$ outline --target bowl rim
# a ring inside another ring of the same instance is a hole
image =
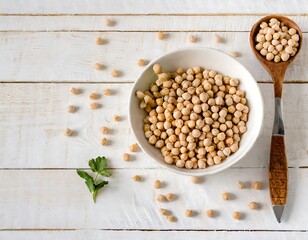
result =
[[[263,96],[257,81],[255,79],[251,73],[243,64],[233,57],[221,50],[209,47],[203,47],[197,46],[199,47],[183,47],[163,54],[149,62],[146,67],[141,72],[136,79],[137,79],[133,84],[129,97],[128,105],[129,105],[128,113],[129,123],[130,128],[139,146],[144,153],[150,158],[156,162],[156,164],[171,172],[176,173],[181,175],[196,176],[202,176],[216,174],[221,172],[227,169],[236,163],[244,157],[252,148],[258,138],[259,137],[264,125],[264,101]],[[182,168],[177,169],[170,166],[174,165],[166,165],[162,163],[158,160],[151,156],[142,146],[139,141],[136,133],[132,126],[132,116],[131,112],[132,106],[132,100],[135,96],[136,86],[138,82],[141,78],[144,73],[156,63],[159,63],[159,60],[173,54],[184,51],[189,51],[192,50],[194,51],[199,50],[207,50],[215,52],[218,52],[226,57],[231,59],[241,66],[250,76],[255,82],[255,86],[256,86],[255,90],[260,97],[261,103],[260,107],[261,109],[261,119],[260,117],[261,122],[260,126],[256,133],[255,137],[247,145],[247,151],[240,154],[237,158],[237,160],[226,164],[222,168],[217,168],[209,172],[203,171],[209,168],[201,169],[186,169],[181,172]]]

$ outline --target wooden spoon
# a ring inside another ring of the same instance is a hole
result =
[[[252,28],[250,34],[250,44],[253,51],[257,58],[271,76],[274,85],[275,105],[275,112],[274,125],[272,134],[270,155],[269,172],[269,185],[270,195],[274,213],[276,218],[279,223],[281,222],[284,209],[286,203],[288,186],[288,167],[285,149],[284,130],[284,126],[282,116],[282,100],[281,102],[284,76],[288,66],[293,61],[300,51],[302,43],[302,32],[296,23],[290,19],[283,16],[275,15],[270,15],[259,20]],[[254,46],[258,43],[254,40],[260,29],[260,24],[263,22],[269,22],[270,18],[275,18],[290,28],[296,29],[300,39],[296,54],[287,61],[282,61],[278,63],[266,60]]]

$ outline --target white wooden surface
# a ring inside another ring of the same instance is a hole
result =
[[[305,239],[308,235],[307,219],[308,147],[308,71],[307,44],[305,40],[301,53],[291,66],[286,75],[287,83],[284,88],[284,114],[286,129],[290,179],[290,189],[285,221],[281,224],[276,223],[271,209],[267,186],[267,164],[269,152],[270,135],[273,118],[273,88],[268,75],[253,57],[248,42],[249,31],[254,22],[265,14],[275,13],[286,14],[299,24],[307,38],[308,27],[307,22],[308,0],[290,1],[243,0],[147,1],[135,0],[65,1],[13,0],[0,2],[0,179],[0,239],[95,239],[99,237],[105,239],[193,239]],[[142,69],[135,64],[139,58],[151,60],[163,53],[177,48],[191,45],[215,47],[226,52],[238,51],[242,54],[238,59],[248,68],[259,82],[266,105],[264,128],[253,150],[242,160],[230,169],[220,174],[204,178],[202,183],[195,185],[190,182],[190,178],[176,175],[160,168],[141,152],[135,153],[131,162],[123,162],[120,157],[134,141],[127,122],[127,97],[134,81]],[[108,186],[99,194],[96,205],[92,203],[91,197],[83,182],[75,173],[75,168],[86,168],[87,160],[98,155],[107,155],[113,176]],[[115,91],[113,96],[100,98],[102,109],[90,112],[88,94],[95,91],[100,92],[107,87]],[[251,189],[237,190],[236,185],[237,180],[250,181],[260,180],[263,184],[263,190],[257,191]],[[154,199],[156,193],[175,192],[179,198],[173,202],[158,204]],[[112,131],[108,138],[111,145],[103,147],[99,142],[101,136],[98,130],[101,125],[109,126]],[[178,222],[170,223],[157,212],[160,207],[171,209]],[[223,191],[231,191],[236,198],[225,203],[219,198]],[[218,210],[220,215],[212,220],[204,216],[204,211],[210,208]],[[248,210],[247,204],[251,201],[259,201],[263,207],[257,211]],[[244,213],[244,219],[235,222],[230,215],[235,209]],[[186,208],[195,209],[199,215],[188,219],[182,214]],[[154,179],[160,179],[168,184],[158,191],[152,187]],[[157,41],[155,31],[167,31],[169,37],[163,41]],[[63,130],[67,127],[74,129],[77,134],[71,138],[63,137]],[[83,94],[75,96],[69,94],[68,89],[73,86],[83,89]],[[123,76],[115,79],[109,75],[112,68],[123,70]],[[107,69],[100,71],[93,70],[92,65],[98,61],[107,65]],[[79,107],[76,113],[68,114],[65,107],[71,103]],[[196,44],[186,42],[187,34],[194,34],[199,38]],[[97,46],[94,39],[99,36],[108,40],[105,45]],[[223,44],[216,44],[213,38],[216,33],[226,39]],[[139,173],[145,180],[139,183],[133,182],[130,177]],[[116,24],[112,27],[105,27],[105,17],[113,19]],[[123,119],[116,123],[112,121],[113,114],[119,114]]]

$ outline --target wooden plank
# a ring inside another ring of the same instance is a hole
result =
[[[152,1],[150,6],[147,1],[139,0],[115,0],[111,1],[105,0],[93,0],[90,2],[85,2],[81,0],[75,0],[73,3],[59,0],[51,0],[43,2],[39,0],[30,0],[26,3],[21,0],[14,0],[10,1],[2,1],[0,4],[0,12],[4,14],[175,14],[222,14],[241,14],[245,13],[256,14],[272,14],[276,13],[291,14],[305,14],[308,12],[306,0],[299,0],[291,4],[288,0],[276,0],[270,1],[264,0],[260,0],[257,5],[251,0],[223,0],[219,1],[211,0],[206,1],[198,0],[191,1],[187,0],[181,1],[170,1],[166,2],[163,0]]]
[[[55,16],[0,16],[0,31],[224,31],[250,31],[254,23],[256,23],[262,16],[252,16],[248,15],[244,16],[221,15],[203,16],[169,16],[164,15],[154,16],[144,16],[142,15],[134,16]],[[308,17],[306,16],[289,16],[301,27],[301,31],[308,32]],[[108,27],[105,23],[107,17],[111,19],[116,23],[113,27]]]
[[[154,162],[141,152],[134,154],[134,160],[130,162],[122,161],[122,154],[128,151],[128,146],[135,142],[134,138],[128,125],[127,114],[127,102],[132,84],[16,84],[2,84],[0,90],[0,151],[0,168],[68,168],[87,167],[87,160],[100,155],[104,155],[110,159],[112,168],[154,168],[158,167]],[[307,104],[308,98],[308,84],[287,84],[284,88],[284,115],[286,130],[286,142],[289,166],[308,166],[307,152],[308,118],[308,108]],[[274,110],[273,101],[273,91],[272,84],[260,84],[266,106],[265,111],[264,127],[259,138],[251,151],[234,167],[264,167],[268,165],[268,160]],[[112,96],[104,97],[97,101],[103,105],[102,109],[92,111],[88,108],[89,100],[88,95],[92,92],[101,93],[105,88],[110,88],[116,93]],[[112,130],[111,134],[106,136],[112,143],[108,146],[101,146],[99,129],[102,125],[106,125]],[[75,137],[67,138],[62,133],[68,126],[78,133]],[[70,87],[77,87],[85,91],[79,96],[71,95],[69,91]],[[71,104],[81,108],[75,113],[71,114],[66,112],[66,107]],[[123,120],[119,122],[112,121],[114,114],[120,115]]]
[[[74,170],[0,170],[0,200],[1,218],[0,229],[90,229],[94,230],[117,229],[157,229],[223,230],[276,230],[308,230],[306,222],[308,210],[306,184],[308,180],[308,169],[290,169],[290,190],[284,220],[280,225],[275,219],[269,197],[267,182],[268,176],[268,169],[229,169],[219,174],[206,177],[203,183],[197,184],[191,183],[190,177],[170,173],[166,170],[154,169],[124,169],[112,171],[113,175],[107,187],[98,195],[96,204],[93,203],[91,196],[83,181],[79,177]],[[245,181],[261,181],[263,185],[263,190],[254,190],[250,188],[242,190],[238,189],[236,185],[238,180]],[[171,202],[158,203],[154,198],[159,194],[164,194],[171,192],[177,195],[177,199]],[[169,209],[177,218],[177,222],[169,222],[159,212],[159,208]],[[166,182],[166,187],[154,190],[153,183],[156,178]],[[212,219],[205,216],[204,212],[209,209],[216,209],[220,214]],[[260,210],[250,210],[247,205],[252,201],[259,202],[262,206]],[[189,208],[195,210],[198,214],[191,218],[184,217],[184,211]],[[220,194],[227,191],[233,194],[233,200],[223,201]],[[232,212],[236,210],[242,212],[243,219],[236,221],[232,218]],[[130,178],[137,174],[141,175],[145,181],[135,182]]]
[[[186,41],[189,33],[183,32],[169,33],[167,39],[162,41],[158,40],[156,36],[156,32],[111,32],[105,33],[93,32],[89,33],[85,32],[77,32],[73,33],[65,32],[1,32],[0,37],[1,47],[0,45],[0,65],[5,71],[0,71],[0,81],[51,81],[55,82],[59,81],[90,82],[112,82],[116,81],[125,82],[134,81],[143,69],[137,66],[136,61],[141,58],[151,60],[165,53],[182,47],[193,46],[211,47],[216,48],[228,53],[232,51],[238,51],[242,55],[237,59],[243,63],[252,74],[260,81],[270,81],[267,73],[257,61],[253,55],[248,40],[249,34],[246,32],[229,32],[219,33],[227,42],[223,44],[218,44],[214,42],[216,32],[203,32],[195,33],[199,40],[194,44]],[[308,78],[308,58],[301,52],[289,68],[286,74],[286,80],[291,81],[306,81]],[[117,69],[123,72],[122,76],[116,79],[112,77],[110,73],[112,69]],[[95,44],[95,39],[100,36],[107,39],[108,43],[99,46]],[[93,69],[93,65],[98,62],[106,65],[106,69],[99,71]],[[308,48],[308,42],[304,41],[303,49]],[[307,32],[303,37],[308,38]]]
[[[243,231],[205,231],[124,231],[126,230],[120,231],[92,230],[82,230],[60,231],[24,231],[20,230],[18,231],[0,231],[0,237],[7,240],[15,239],[24,240],[42,239],[47,240],[52,240],[56,239],[61,240],[73,240],[96,239],[99,235],[100,238],[116,240],[127,239],[141,240],[158,239],[166,239],[168,238],[182,240],[191,239],[200,240],[205,238],[209,240],[223,239],[228,240],[237,240],[246,239],[257,240],[261,239],[300,240],[307,237],[307,232],[267,232],[257,231],[259,232]]]

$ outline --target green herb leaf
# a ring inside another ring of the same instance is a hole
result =
[[[86,180],[92,179],[93,180],[91,176],[89,174],[82,170],[78,169],[77,170],[77,174],[82,178]]]
[[[92,178],[85,181],[85,182],[90,192],[93,193],[94,192],[96,187],[95,186],[93,179]]]
[[[91,160],[89,160],[88,164],[92,171],[94,172],[98,172],[97,164],[95,160],[93,159]]]
[[[97,168],[98,172],[100,172],[106,169],[107,165],[107,161],[105,157],[97,157],[95,161],[96,161]]]
[[[110,177],[112,174],[107,170],[101,170],[103,171],[99,172],[99,174],[106,177]]]
[[[109,183],[107,182],[109,181],[103,181],[95,185],[95,189],[98,190],[102,188]]]

